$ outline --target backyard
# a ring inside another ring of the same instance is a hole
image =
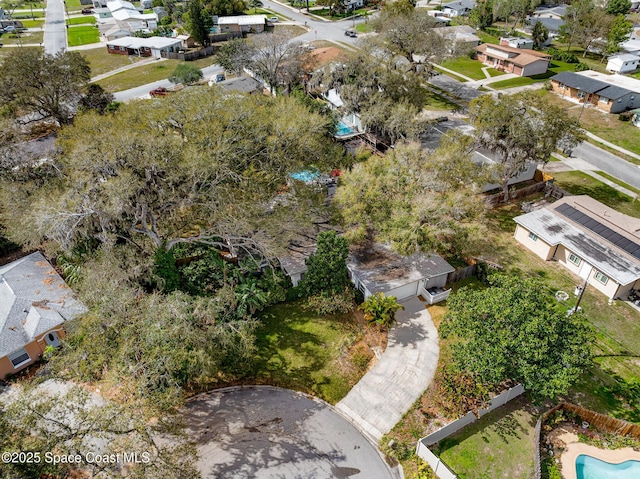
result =
[[[484,416],[479,420],[440,442],[433,450],[461,479],[506,478],[513,479],[530,479],[533,468],[533,459],[535,451],[535,424],[539,413],[523,398],[518,398]]]
[[[386,336],[377,332],[376,328],[369,327],[359,311],[351,314],[320,316],[305,309],[302,302],[278,304],[269,308],[260,314],[261,325],[257,332],[257,351],[254,361],[243,376],[254,382],[279,386],[311,393],[333,404],[342,399],[365,372],[373,355],[370,348],[378,346],[383,349],[386,342]]]

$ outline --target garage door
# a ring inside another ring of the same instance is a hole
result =
[[[385,295],[390,296],[395,296],[399,301],[406,298],[413,297],[417,296],[418,281],[396,288],[385,293]]]

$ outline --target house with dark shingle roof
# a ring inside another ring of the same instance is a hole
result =
[[[640,219],[622,214],[586,195],[565,197],[546,207],[514,218],[517,225],[514,236],[517,241],[546,261],[556,261],[582,280],[588,280],[591,285],[611,299],[626,299],[631,289],[640,288]]]
[[[568,72],[564,71],[550,78],[552,91],[564,98],[595,107],[603,111],[611,113],[618,113],[635,108],[640,104],[640,81],[614,75],[594,74],[597,72]],[[618,84],[623,79],[627,82],[623,85],[622,83]],[[637,82],[637,86],[630,82],[631,81]]]
[[[529,76],[546,73],[551,61],[551,55],[538,51],[511,47],[507,45],[481,44],[475,48],[477,59],[486,65],[496,69],[521,76]]]
[[[64,322],[77,316],[86,310],[84,306],[75,299],[71,290],[41,253],[36,252],[0,267],[0,379],[17,372],[38,360],[49,345],[56,347],[60,345],[60,338],[65,336],[63,326]]]
[[[441,6],[444,14],[449,17],[464,16],[468,14],[475,8],[476,4],[475,0],[455,0],[455,1],[447,3]]]

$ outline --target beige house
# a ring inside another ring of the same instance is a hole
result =
[[[483,44],[475,47],[477,59],[486,65],[502,71],[520,76],[529,76],[543,74],[547,72],[551,60],[551,56],[542,52],[520,48],[516,48],[506,45]]]
[[[0,379],[4,379],[9,374],[15,373],[35,362],[41,357],[47,346],[58,347],[65,334],[63,327],[64,322],[75,317],[84,311],[83,305],[76,300],[67,285],[41,253],[36,252],[0,267]]]
[[[640,285],[640,220],[620,213],[588,196],[568,196],[545,208],[519,216],[514,219],[517,224],[514,237],[527,248],[545,260],[558,262],[582,280],[588,280],[589,284],[611,299],[625,299],[632,288],[637,289]]]

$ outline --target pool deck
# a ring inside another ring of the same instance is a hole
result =
[[[613,450],[605,450],[589,445],[575,442],[575,443],[568,444],[560,459],[562,470],[562,475],[564,479],[577,479],[576,468],[576,460],[579,455],[585,454],[600,460],[613,464],[618,464],[627,461],[633,460],[640,461],[640,452],[636,452],[631,447]]]

